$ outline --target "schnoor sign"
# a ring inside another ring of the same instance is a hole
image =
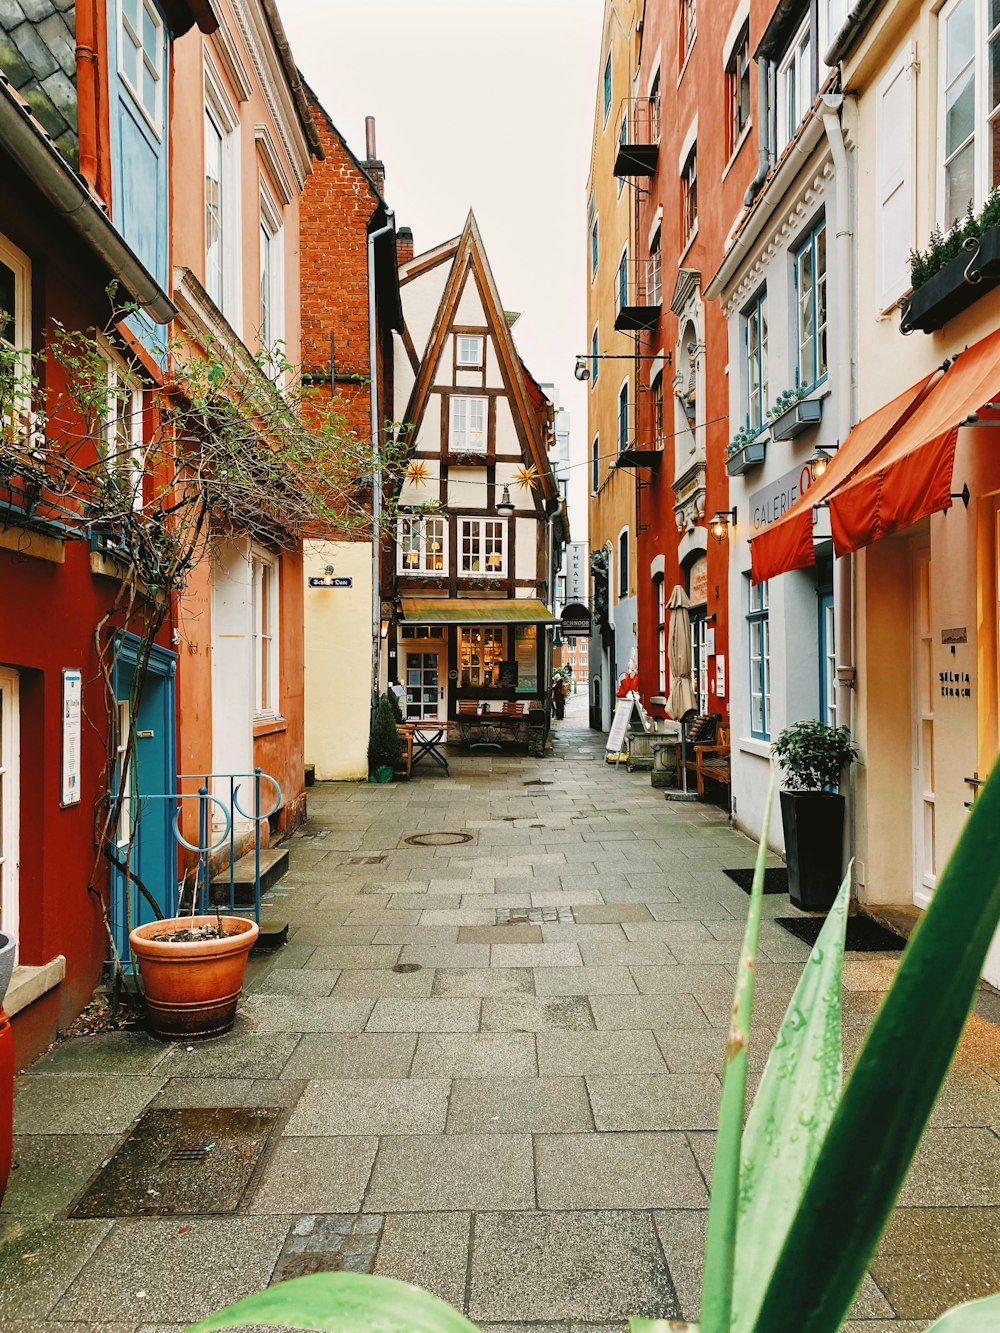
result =
[[[560,630],[563,637],[580,638],[590,638],[592,633],[592,617],[589,608],[578,602],[566,604],[561,614],[560,621]]]
[[[752,536],[779,519],[812,484],[812,475],[808,462],[788,472],[771,483],[752,493],[749,498],[749,523]]]

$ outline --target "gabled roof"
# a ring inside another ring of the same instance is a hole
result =
[[[539,473],[545,500],[557,499],[558,493],[524,367],[513,341],[474,215],[471,210],[459,239],[415,258],[400,269],[401,284],[452,256],[452,265],[419,368],[403,420],[410,424],[409,439],[415,439],[418,434],[449,328],[452,324],[468,277],[476,282],[496,347],[502,375],[521,447]]]
[[[308,106],[318,112],[327,128],[341,145],[350,160],[369,189],[375,201],[384,205],[384,198],[363,164],[350,147],[346,139],[337,127],[316,93],[299,70],[298,74]]]

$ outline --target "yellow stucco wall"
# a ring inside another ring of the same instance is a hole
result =
[[[315,765],[317,780],[364,780],[368,774],[367,756],[371,685],[372,547],[366,542],[307,541],[305,557],[305,761]],[[331,564],[337,577],[352,577],[352,588],[313,589],[308,586],[308,578],[322,575]]]

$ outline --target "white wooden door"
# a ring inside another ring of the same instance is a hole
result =
[[[913,720],[912,783],[913,807],[913,903],[924,909],[932,897],[937,875],[935,787],[933,642],[933,629],[930,550],[928,546],[918,546],[913,549],[911,568],[912,680],[911,716]]]
[[[439,719],[446,716],[442,673],[440,667],[440,656],[438,651],[407,651],[405,687],[407,694],[407,720],[416,722]]]
[[[18,931],[19,897],[19,724],[18,677],[15,672],[0,667],[0,930],[17,940]]]

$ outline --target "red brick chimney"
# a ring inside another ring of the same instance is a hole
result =
[[[402,227],[397,230],[396,237],[397,264],[401,266],[414,258],[414,240],[412,230],[408,227]]]

